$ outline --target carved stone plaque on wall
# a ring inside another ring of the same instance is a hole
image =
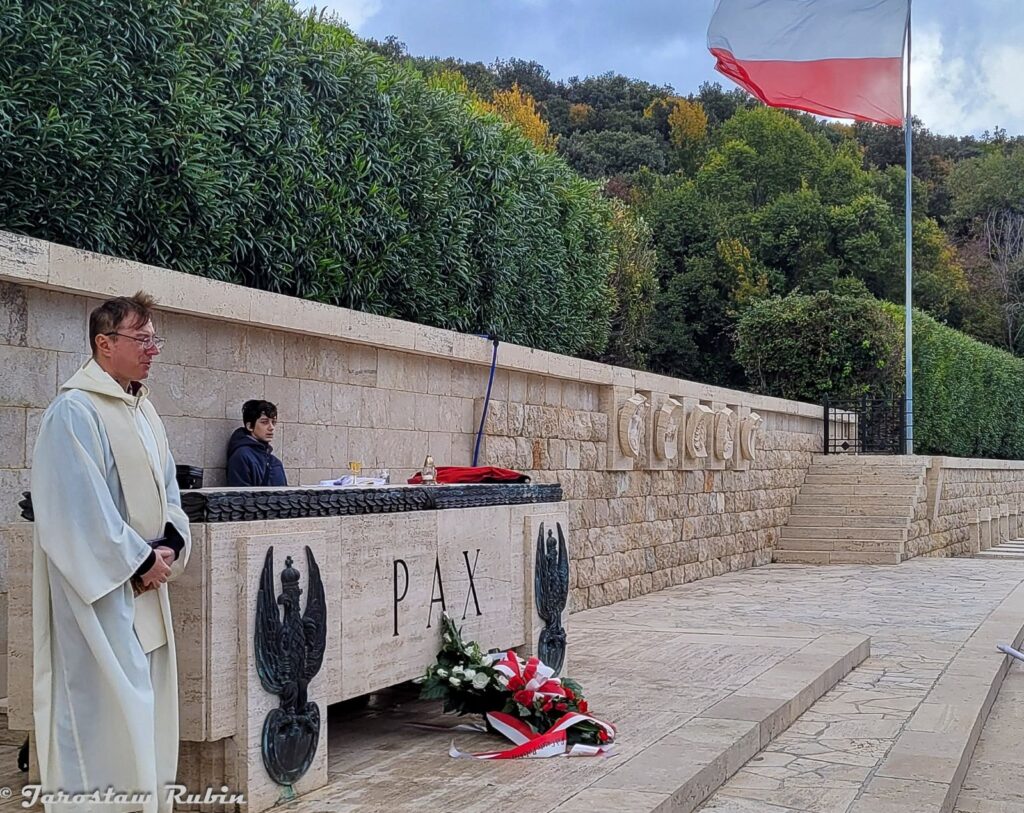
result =
[[[627,399],[620,411],[618,422],[618,440],[622,454],[631,458],[636,458],[640,456],[645,435],[648,401],[643,395],[635,394]]]
[[[740,426],[740,452],[743,459],[750,461],[756,460],[757,452],[757,444],[759,432],[763,419],[757,412],[751,412],[742,422]]]
[[[696,459],[702,459],[707,457],[709,453],[709,441],[714,429],[714,413],[710,408],[702,404],[696,404],[687,417],[686,430],[686,450],[689,457]]]
[[[669,461],[677,461],[679,454],[679,436],[680,424],[684,419],[682,405],[673,398],[668,398],[660,408],[657,413],[655,426],[654,447],[655,454],[658,459]]]
[[[714,454],[720,460],[727,461],[731,459],[734,454],[737,423],[736,413],[728,407],[724,407],[715,414],[715,421]]]

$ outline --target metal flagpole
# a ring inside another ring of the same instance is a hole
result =
[[[908,9],[906,35],[906,58],[907,72],[905,126],[905,154],[906,176],[905,203],[905,405],[905,454],[913,454],[913,375],[912,352],[913,348],[912,331],[912,125],[911,102],[911,10],[912,0],[908,0]]]

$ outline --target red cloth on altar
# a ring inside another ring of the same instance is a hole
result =
[[[530,478],[526,475],[513,470],[490,466],[465,467],[457,466],[437,466],[436,471],[436,482],[452,484],[459,483],[522,483],[529,482]],[[421,473],[417,473],[408,480],[408,484],[419,484],[423,483]]]

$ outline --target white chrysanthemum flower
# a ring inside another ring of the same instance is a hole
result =
[[[466,681],[472,681],[477,673],[473,668],[467,668],[462,672],[462,676]]]
[[[488,675],[482,672],[475,674],[472,682],[475,689],[482,690],[488,686],[490,679]]]
[[[461,681],[456,677],[453,676],[449,678],[449,683],[454,687],[458,687],[461,685]]]
[[[442,668],[438,668],[436,671],[437,678],[444,679],[448,677],[448,673],[446,669]]]

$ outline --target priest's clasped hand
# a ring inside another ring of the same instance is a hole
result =
[[[141,579],[143,586],[147,589],[153,589],[166,582],[171,572],[171,564],[174,560],[174,553],[170,548],[162,547],[155,548],[157,555],[151,568],[142,575]]]

